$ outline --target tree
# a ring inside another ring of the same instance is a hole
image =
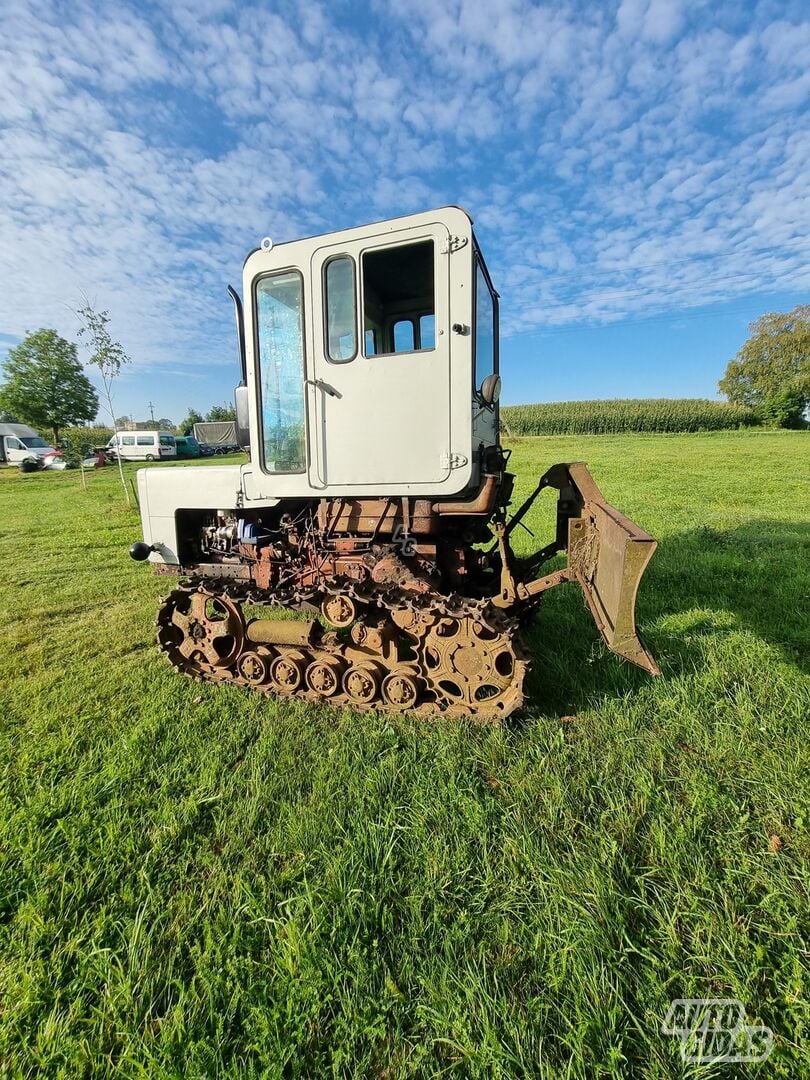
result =
[[[791,426],[799,422],[810,401],[810,305],[799,305],[788,313],[774,312],[763,315],[749,326],[751,335],[728,366],[724,378],[720,380],[719,388],[731,402],[755,407],[765,420],[784,426]]]
[[[235,421],[236,417],[235,408],[233,404],[224,403],[221,405],[216,405],[211,408],[207,414],[206,420],[212,422]]]
[[[155,426],[160,430],[172,432],[176,428],[172,420],[164,417],[155,421]]]
[[[114,432],[117,436],[118,428],[113,407],[112,390],[114,381],[120,373],[121,367],[130,361],[121,344],[112,340],[108,327],[110,317],[108,311],[96,312],[89,303],[85,298],[85,305],[77,313],[82,325],[78,335],[87,339],[87,347],[90,354],[88,362],[97,368],[101,377],[107,409],[112,420]],[[119,474],[128,507],[131,506],[129,491],[125,481],[121,456],[116,454]]]
[[[34,427],[51,429],[54,445],[58,444],[60,428],[95,418],[99,403],[96,392],[85,374],[78,359],[76,346],[58,335],[54,329],[40,329],[27,335],[21,344],[9,350],[5,368],[6,381],[0,390],[0,406],[5,412]]]
[[[203,422],[204,418],[202,414],[191,407],[185,419],[178,424],[177,429],[181,434],[185,435],[191,433],[193,428],[194,424]]]

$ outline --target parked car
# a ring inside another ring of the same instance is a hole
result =
[[[106,449],[108,456],[114,457],[119,456],[124,461],[151,461],[176,457],[177,453],[175,436],[167,432],[152,430],[147,431],[119,432],[110,439]]]
[[[208,444],[204,443],[198,443],[200,450],[201,456],[206,457],[213,456],[215,453],[215,449]]]
[[[177,456],[179,458],[199,458],[202,454],[201,447],[193,435],[187,435],[185,436],[176,436],[175,441]]]

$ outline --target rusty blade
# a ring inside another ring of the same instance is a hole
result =
[[[574,463],[569,466],[570,476],[584,499],[581,515],[568,520],[568,558],[569,566],[580,585],[597,626],[608,648],[654,675],[660,675],[660,669],[638,634],[635,621],[635,607],[639,585],[647,566],[657,547],[657,542],[636,524],[607,502],[584,464]]]

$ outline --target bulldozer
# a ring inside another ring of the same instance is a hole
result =
[[[520,634],[548,590],[569,582],[579,586],[607,648],[654,675],[659,669],[638,635],[635,622],[636,593],[657,542],[607,502],[583,462],[554,464],[539,478],[531,495],[510,514],[514,479],[500,435],[499,301],[467,212],[452,206],[276,245],[267,237],[244,260],[242,298],[231,285],[241,379],[235,391],[236,435],[247,460],[233,464],[144,468],[136,476],[144,539],[131,545],[130,555],[175,578],[156,615],[158,645],[176,670],[193,678],[334,706],[502,720],[521,707],[529,659]],[[556,528],[546,544],[527,558],[512,551],[513,534],[545,488],[557,491]],[[566,564],[551,571],[546,564],[562,554]]]

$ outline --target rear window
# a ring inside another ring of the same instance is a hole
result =
[[[160,435],[160,446],[173,447],[176,445],[175,437],[168,435]]]

